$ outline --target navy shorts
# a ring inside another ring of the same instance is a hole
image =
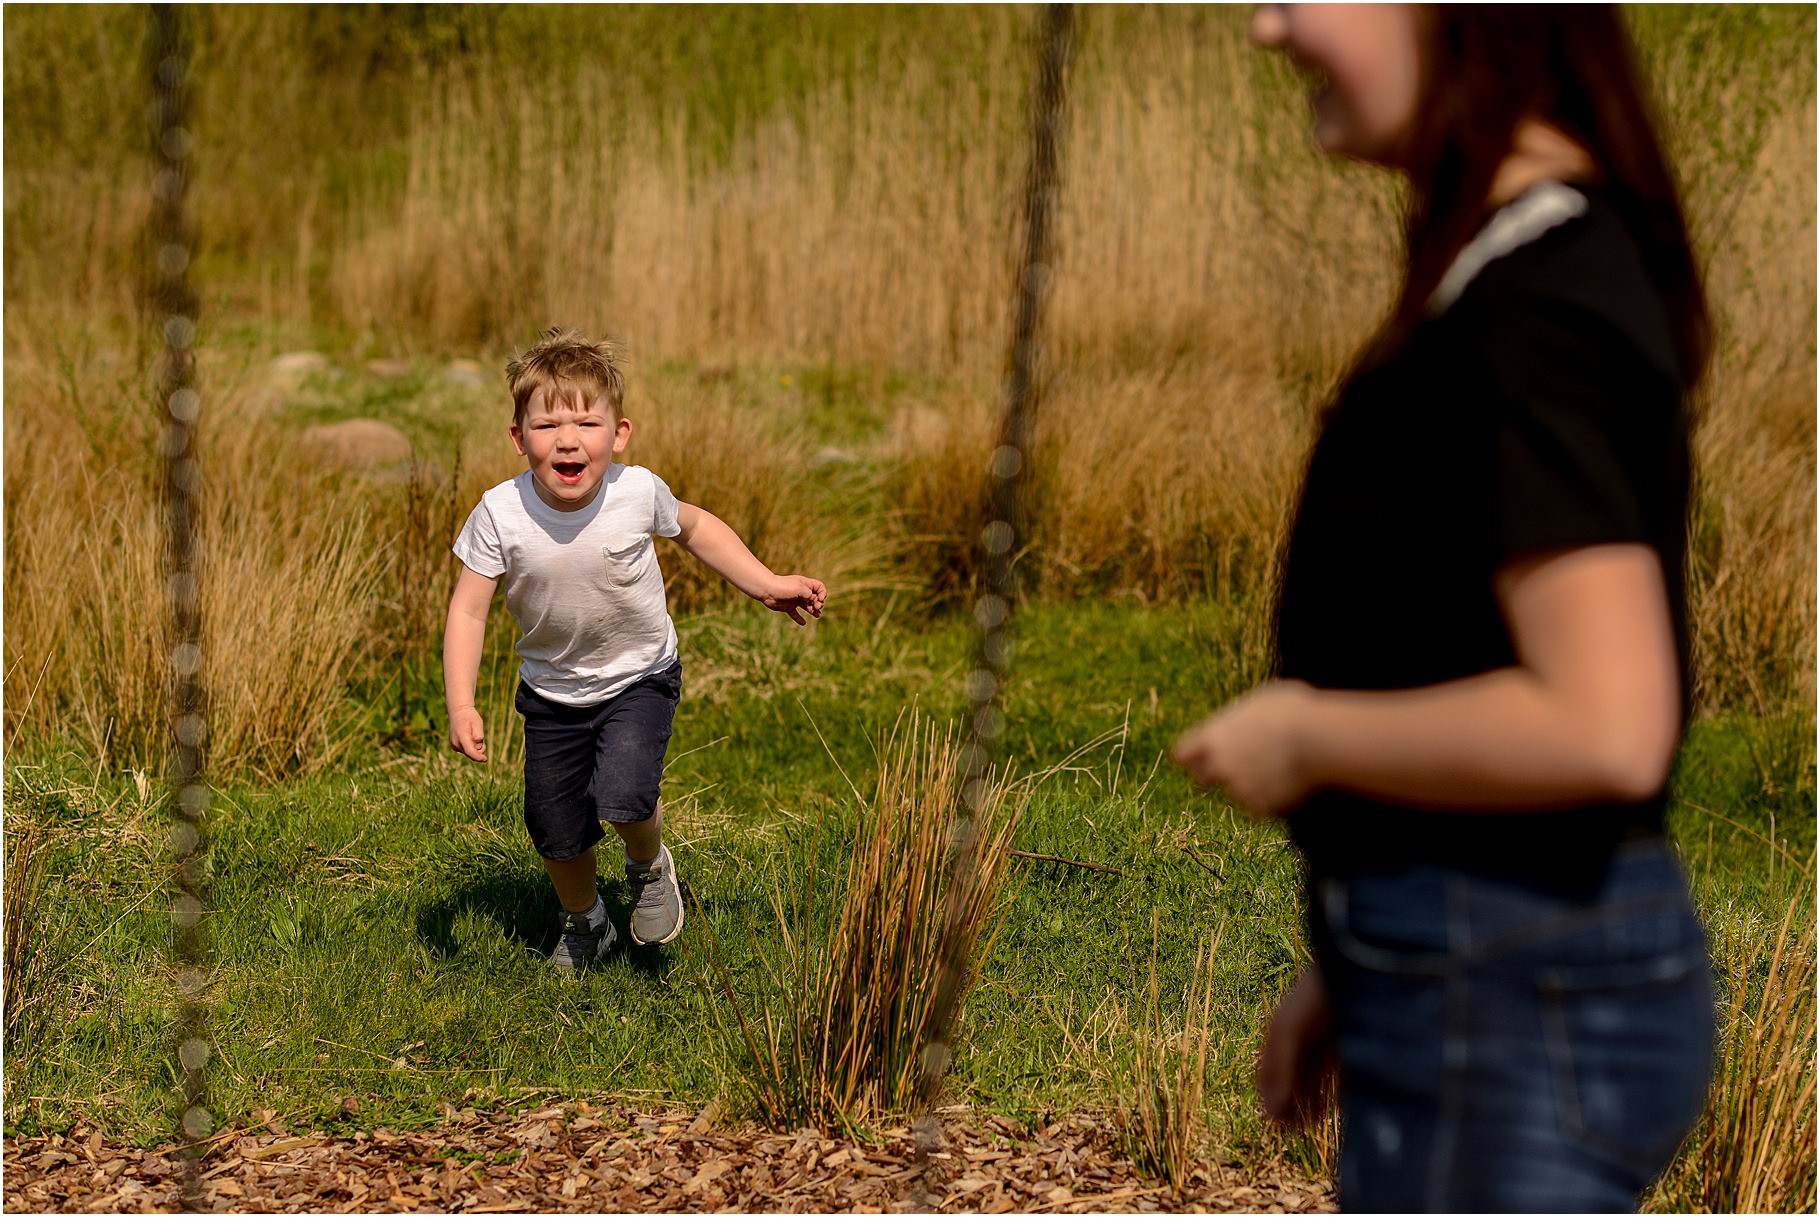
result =
[[[521,681],[514,701],[525,727],[525,822],[538,854],[556,862],[579,856],[606,836],[600,822],[635,823],[648,819],[657,809],[665,754],[681,689],[681,664],[678,660],[665,669],[642,678],[608,701],[589,706],[573,707],[542,698]]]

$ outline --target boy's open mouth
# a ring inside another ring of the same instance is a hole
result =
[[[566,480],[575,480],[580,478],[586,467],[584,462],[555,462],[552,467],[558,476]]]

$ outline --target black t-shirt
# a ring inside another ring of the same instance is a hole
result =
[[[1618,212],[1601,190],[1548,186],[1554,213],[1527,196],[1492,220],[1480,237],[1501,228],[1504,240],[1474,243],[1483,265],[1443,311],[1430,313],[1396,354],[1354,377],[1329,411],[1310,460],[1284,563],[1277,622],[1279,672],[1325,689],[1394,690],[1438,684],[1514,665],[1516,652],[1494,594],[1494,572],[1511,560],[1540,551],[1617,542],[1642,542],[1655,548],[1665,573],[1686,703],[1687,639],[1683,569],[1689,484],[1688,428],[1669,317]],[[1342,792],[1319,792],[1290,817],[1290,830],[1315,876],[1349,874],[1429,861],[1566,888],[1591,883],[1626,832],[1659,830],[1664,801],[1503,814],[1417,810]]]

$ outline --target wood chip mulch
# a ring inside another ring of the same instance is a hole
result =
[[[184,1199],[182,1158],[171,1146],[145,1150],[110,1143],[97,1131],[4,1140],[5,1211],[162,1212],[884,1212],[1333,1211],[1332,1186],[1275,1170],[1260,1173],[1230,1161],[1208,1161],[1180,1191],[1136,1173],[1107,1124],[1084,1114],[1033,1127],[953,1109],[944,1112],[942,1145],[922,1158],[909,1128],[889,1129],[870,1142],[718,1126],[716,1106],[698,1114],[644,1112],[625,1107],[578,1102],[526,1112],[445,1108],[440,1124],[410,1131],[294,1132],[274,1123],[223,1132],[209,1141],[199,1164],[201,1196]]]

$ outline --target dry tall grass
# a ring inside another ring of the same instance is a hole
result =
[[[273,414],[273,389],[260,372],[217,358],[203,368],[205,411],[198,457],[206,472],[203,567],[205,680],[210,696],[211,766],[220,774],[273,775],[325,765],[351,740],[349,685],[365,686],[393,731],[406,734],[440,703],[440,635],[456,567],[448,546],[484,489],[523,470],[502,437],[509,406],[477,428],[470,456],[363,475],[312,455]],[[7,365],[6,737],[72,736],[105,763],[157,768],[166,742],[166,602],[153,411],[133,354],[90,339],[48,352],[9,332],[17,348]],[[856,514],[830,521],[803,483],[819,476],[801,420],[769,418],[722,381],[675,387],[637,385],[628,408],[644,426],[633,456],[664,474],[678,493],[725,518],[775,569],[812,571],[848,596],[907,582],[891,573],[895,542],[874,521]],[[515,657],[496,647],[481,690],[501,762],[515,759]],[[704,567],[674,549],[664,557],[672,606],[681,612],[741,599]],[[501,609],[492,628],[508,638],[514,627]],[[872,475],[840,472],[850,483]]]
[[[131,355],[88,348],[74,356],[60,379],[38,361],[8,360],[9,398],[33,404],[5,411],[5,495],[8,513],[5,595],[7,737],[71,735],[104,764],[154,765],[168,742],[167,588],[149,391],[136,383]],[[203,392],[216,413],[206,416],[198,456],[207,472],[200,529],[204,668],[213,769],[271,776],[325,764],[345,741],[344,687],[367,658],[376,578],[364,514],[327,479],[291,462],[287,437],[238,420],[230,381],[205,377]]]
[[[1812,96],[1767,120],[1760,146],[1726,198],[1708,202],[1696,215],[1706,231],[1708,281],[1720,339],[1705,391],[1696,446],[1700,487],[1691,543],[1690,585],[1701,701],[1770,714],[1786,697],[1813,706],[1815,666],[1815,277],[1815,104]]]
[[[1797,900],[1771,940],[1759,925],[1746,927],[1753,940],[1743,949],[1719,952],[1728,962],[1724,979],[1730,995],[1723,1010],[1716,1075],[1704,1117],[1676,1164],[1647,1198],[1648,1211],[1716,1213],[1812,1213],[1816,1207],[1815,925],[1812,905]]]
[[[1132,1053],[1125,1065],[1115,1116],[1127,1149],[1137,1167],[1179,1189],[1187,1187],[1197,1172],[1215,1169],[1208,1164],[1210,1141],[1206,1079],[1214,1016],[1215,963],[1221,934],[1217,931],[1198,948],[1192,980],[1182,995],[1179,1018],[1168,1012],[1159,992],[1154,945],[1141,1019],[1135,1026]]]
[[[865,470],[816,469],[816,441],[799,417],[773,417],[725,379],[679,388],[668,382],[643,384],[630,398],[627,412],[636,411],[645,430],[636,432],[628,457],[660,474],[682,502],[693,502],[725,520],[773,571],[811,573],[847,598],[908,582],[895,568],[899,544],[867,513],[853,508],[874,499],[875,475]],[[706,567],[673,548],[664,554],[666,590],[674,607],[685,610],[732,602],[750,608],[750,603]],[[818,490],[831,484],[834,494]]]
[[[583,328],[621,332],[634,350],[729,358],[763,354],[936,368],[980,359],[979,339],[997,342],[1008,176],[990,143],[958,140],[934,162],[918,105],[851,105],[839,85],[805,101],[803,117],[762,119],[711,174],[691,162],[683,132],[663,113],[642,113],[603,75],[582,73],[572,78],[531,81],[504,107],[490,79],[458,79],[443,83],[416,113],[407,180],[398,199],[374,199],[351,215],[347,240],[335,250],[326,286],[338,313],[364,329],[399,331],[441,348],[492,345],[526,330],[526,318],[562,317]],[[948,251],[976,235],[996,234],[991,250]],[[900,86],[919,97],[912,64]]]
[[[650,352],[864,362],[936,372],[968,387],[931,402],[932,420],[910,428],[891,477],[917,575],[939,594],[967,586],[981,505],[966,487],[988,442],[1016,188],[1016,88],[990,77],[960,106],[933,98],[934,78],[911,60],[865,104],[836,87],[752,124],[725,165],[703,168],[667,117],[608,103],[604,82],[585,75],[539,82],[510,107],[487,104],[482,83],[454,80],[418,111],[407,184],[396,204],[367,203],[327,278],[339,311],[367,328],[401,324],[440,343],[484,342],[520,313],[610,321]],[[1046,595],[1122,590],[1152,597],[1263,592],[1314,408],[1388,297],[1395,271],[1394,194],[1387,179],[1321,163],[1308,147],[1281,65],[1244,47],[1235,23],[1145,12],[1107,17],[1120,40],[1086,38],[1072,115],[1051,343],[1053,377],[1042,410],[1032,582]],[[1699,703],[1761,708],[1810,693],[1813,664],[1813,115],[1811,97],[1736,131],[1755,151],[1679,137],[1695,224],[1709,265],[1720,343],[1699,432],[1700,490],[1693,569]],[[1746,104],[1699,81],[1667,95],[1698,113]],[[1699,63],[1662,55],[1662,70],[1700,72]]]
[[[913,56],[863,100],[836,84],[752,125],[724,165],[703,169],[668,116],[641,112],[598,74],[534,79],[505,107],[484,78],[448,80],[416,110],[406,183],[394,203],[358,203],[326,280],[339,313],[363,329],[399,328],[443,346],[496,342],[528,316],[559,316],[625,333],[634,349],[706,358],[777,357],[910,368],[975,387],[934,402],[934,436],[907,436],[893,480],[918,568],[942,592],[962,582],[979,519],[968,483],[977,478],[1001,348],[1021,149],[1017,135],[1023,83],[1016,72],[981,77],[964,99],[940,93],[953,84]],[[1117,586],[1160,597],[1259,588],[1275,545],[1313,400],[1381,305],[1392,281],[1394,230],[1386,181],[1321,166],[1280,98],[1282,68],[1245,48],[1234,24],[1204,19],[1187,39],[1167,14],[1120,19],[1125,43],[1088,42],[1072,119],[1052,341],[1060,370],[1045,406],[1039,542],[1043,591],[1065,594]],[[740,466],[748,424],[722,413],[712,443],[689,446],[692,459]],[[1273,283],[1263,299],[1237,284]]]
[[[774,1128],[845,1127],[912,1110],[933,1031],[932,1021],[944,944],[947,893],[953,878],[951,857],[963,792],[962,742],[954,731],[906,714],[880,750],[875,794],[863,807],[844,880],[837,886],[792,867],[773,895],[785,961],[773,984],[786,1009],[739,1019],[745,1045],[755,1058],[753,1082],[760,1111]],[[974,879],[955,922],[959,939],[946,947],[960,968],[963,1003],[999,925],[1010,841],[1021,806],[1009,784],[990,780],[979,804]]]
[[[672,90],[627,88],[623,69],[586,57],[560,68],[484,40],[473,53],[406,81],[392,27],[267,10],[197,9],[196,276],[209,297],[203,346],[242,360],[281,349],[287,335],[328,335],[354,352],[473,353],[492,363],[552,320],[625,335],[641,364],[868,366],[928,384],[861,477],[832,495],[803,496],[818,440],[725,381],[653,392],[637,456],[742,531],[773,566],[811,569],[836,587],[895,581],[946,594],[967,588],[982,509],[977,495],[1003,347],[1030,57],[1023,14],[1005,9],[933,13],[914,28],[882,19],[864,65],[824,39],[807,44],[812,83],[741,111],[710,132]],[[1239,10],[1106,9],[1082,25],[1066,142],[1046,394],[1040,408],[1028,583],[1043,595],[1217,596],[1261,613],[1312,412],[1389,297],[1395,275],[1395,192],[1388,177],[1325,162],[1309,146],[1300,89],[1280,59],[1248,47]],[[150,442],[137,389],[55,356],[57,334],[132,335],[147,193],[138,120],[101,81],[137,78],[137,17],[123,9],[9,20],[7,103],[64,138],[8,127],[6,261],[8,723],[74,727],[106,750],[155,734],[151,517],[116,475],[69,530],[46,471],[18,452],[48,451],[34,401],[77,380],[114,455]],[[1706,28],[1716,17],[1665,24],[1645,39],[1710,279],[1720,341],[1698,436],[1700,487],[1691,567],[1699,706],[1767,712],[1814,697],[1814,121],[1812,65],[1780,49]],[[327,488],[298,483],[286,502],[221,510],[240,550],[216,555],[228,608],[250,587],[318,578],[293,549],[352,554],[343,581],[445,561],[395,529],[342,528]],[[252,708],[336,645],[331,628],[265,621],[252,601],[231,611],[267,643],[226,703]],[[392,630],[434,631],[432,611],[396,587],[378,592],[382,656],[404,653]],[[300,57],[282,52],[295,22],[355,43],[368,77],[334,70],[333,38]],[[679,562],[670,573],[679,608],[716,598],[713,581]],[[237,425],[231,386],[216,386],[210,405],[222,436]],[[281,739],[247,724],[244,745],[280,766]],[[274,479],[217,476],[233,496]],[[440,28],[412,19],[397,30],[434,43]],[[476,459],[464,483],[515,470]],[[302,752],[324,752],[320,726]]]
[[[527,329],[526,317],[558,316],[624,334],[634,350],[712,358],[756,354],[871,364],[991,378],[1001,356],[1020,174],[1026,63],[1015,38],[989,49],[999,69],[958,84],[928,53],[906,45],[858,95],[831,62],[827,85],[748,122],[723,163],[706,164],[690,150],[688,121],[627,94],[604,70],[531,75],[501,100],[497,63],[449,73],[415,96],[403,184],[354,197],[336,220],[323,294],[354,328],[445,348],[495,346]],[[1073,104],[1054,318],[1056,347],[1135,370],[1202,350],[1272,369],[1284,356],[1331,373],[1384,302],[1395,260],[1387,180],[1323,164],[1308,146],[1283,66],[1249,49],[1231,15],[1148,13],[1113,16],[1118,42],[1087,35]],[[1271,283],[1263,296],[1240,285]]]

